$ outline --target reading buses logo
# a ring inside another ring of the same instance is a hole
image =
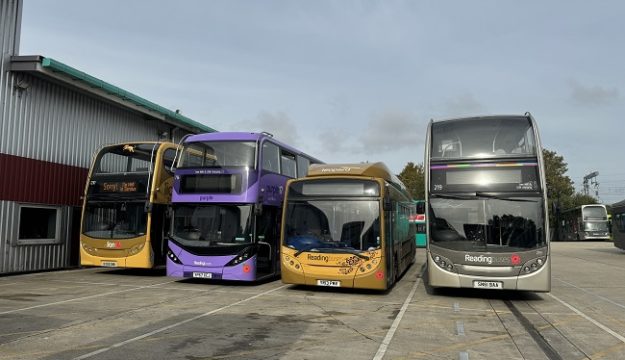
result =
[[[477,256],[465,254],[464,260],[468,262],[479,263],[494,264],[492,263],[499,264],[508,264],[511,262],[516,265],[516,264],[520,263],[520,258],[517,254],[516,257],[513,254],[512,258],[504,257],[496,257],[481,255]]]
[[[465,254],[465,261],[472,262],[485,263],[492,264],[493,262],[493,258],[490,256],[486,256],[482,255],[478,256],[474,256],[467,254]]]
[[[325,255],[316,255],[308,254],[308,260],[319,260],[323,261],[327,263],[329,260],[329,256]]]

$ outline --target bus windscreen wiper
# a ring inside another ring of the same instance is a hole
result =
[[[355,249],[337,248],[329,248],[323,250],[332,250],[328,252],[335,253],[347,253],[352,254],[360,258],[365,260],[369,260],[369,257],[360,253],[359,251]]]
[[[538,202],[535,200],[524,199],[516,198],[510,198],[497,196],[495,195],[487,194],[483,192],[477,192],[474,194],[478,197],[482,197],[494,199],[507,201],[526,202]]]
[[[308,246],[310,247],[305,247],[297,251],[294,255],[294,257],[298,257],[301,253],[308,251],[315,250],[324,250],[331,253],[345,253],[352,254],[360,258],[365,260],[369,260],[369,257],[360,253],[356,250],[343,249],[339,248],[323,248],[315,246]]]
[[[298,257],[301,253],[312,250],[318,248],[315,246],[307,246],[309,247],[305,247],[297,251],[294,255],[294,257]]]
[[[430,197],[435,198],[451,199],[456,200],[471,200],[475,198],[475,196],[469,195],[459,195],[441,194],[431,194]]]

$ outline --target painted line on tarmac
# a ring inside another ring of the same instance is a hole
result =
[[[459,354],[458,359],[461,360],[469,360],[469,356],[468,352],[464,351],[463,352],[459,352]]]
[[[453,311],[455,312],[459,312],[460,310],[460,306],[458,302],[455,302],[453,305]]]
[[[51,306],[71,302],[85,300],[100,297],[117,294],[134,291],[150,288],[170,283],[177,280],[173,280],[161,283],[129,289],[117,291],[114,291],[87,296],[70,299],[60,301],[23,308],[11,310],[0,312],[0,316],[1,315],[9,314],[44,307]]]
[[[458,336],[465,336],[464,323],[461,321],[456,321],[456,332]]]
[[[2,286],[6,286],[18,284],[19,283],[6,283],[4,284],[0,284],[0,288]]]
[[[599,298],[605,301],[622,308],[625,309],[625,305],[616,302],[610,299],[600,295],[595,294],[585,289],[579,287],[573,284],[563,280],[556,278],[555,279],[563,283],[573,287],[586,293]]]
[[[568,303],[552,294],[548,292],[548,295],[567,307],[574,312],[580,316],[594,324],[596,326],[600,328],[616,338],[625,344],[625,337],[617,333],[606,326],[587,315]]]
[[[421,281],[421,279],[424,273],[424,267],[405,301],[404,302],[399,312],[378,349],[373,359],[374,360],[379,360],[383,358],[390,343],[409,305],[412,300]]]
[[[78,281],[67,280],[49,280],[52,282],[68,283],[72,284],[85,285],[99,285],[110,286],[131,287],[137,287],[136,285],[124,284],[109,283],[101,282]]]
[[[169,325],[135,337],[112,345],[74,358],[73,360],[81,360],[89,358],[111,350],[128,344],[151,336],[188,323],[216,313],[252,300],[271,293],[289,286],[290,285],[283,285],[281,286],[264,292],[244,299],[233,303],[191,318]]]

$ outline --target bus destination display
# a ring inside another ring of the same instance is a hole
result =
[[[101,183],[100,188],[101,192],[118,193],[129,193],[138,191],[137,183],[134,181],[130,182],[105,182]]]

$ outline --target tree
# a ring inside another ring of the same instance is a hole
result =
[[[590,195],[583,194],[578,192],[571,197],[571,207],[576,207],[581,205],[592,204],[597,204],[598,200],[594,197]]]
[[[423,164],[416,164],[412,162],[408,162],[404,168],[399,175],[400,180],[404,183],[414,199],[424,199],[425,197],[424,169]]]
[[[552,212],[556,208],[562,210],[571,207],[572,203],[571,197],[574,193],[573,181],[567,176],[565,174],[568,170],[567,165],[562,156],[560,156],[554,151],[543,149],[543,158],[544,162],[548,196],[548,202],[551,224],[555,224],[555,213]]]

